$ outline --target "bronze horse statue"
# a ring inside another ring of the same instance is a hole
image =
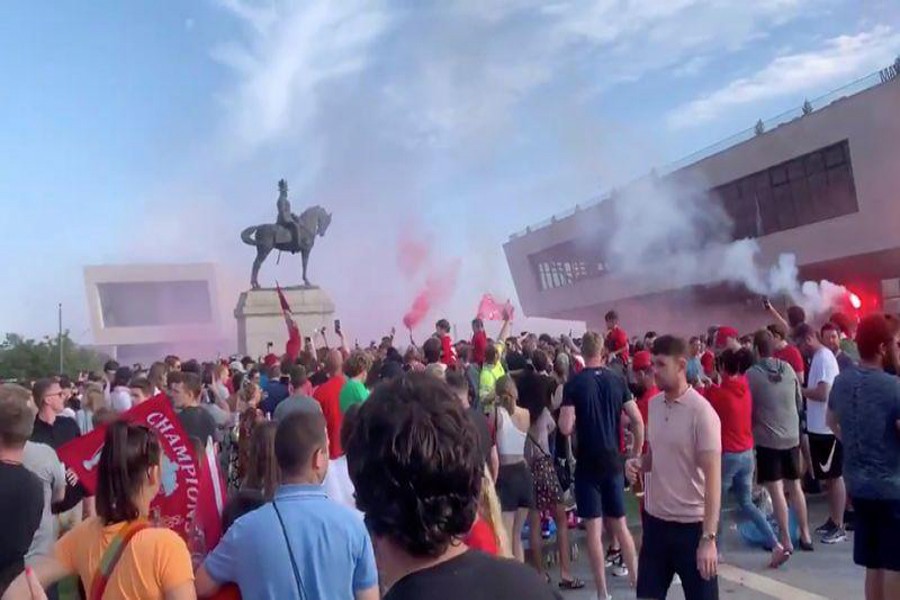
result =
[[[324,236],[331,222],[332,215],[320,206],[313,206],[302,213],[296,220],[299,234],[296,238],[288,228],[278,224],[265,224],[248,227],[242,231],[241,238],[244,243],[256,247],[257,255],[252,265],[251,284],[252,289],[259,289],[258,274],[260,267],[273,249],[294,254],[300,252],[302,256],[303,281],[305,286],[312,287],[307,277],[307,270],[309,255],[314,245],[316,236]]]

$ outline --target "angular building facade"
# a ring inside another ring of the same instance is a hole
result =
[[[892,69],[856,83],[855,94],[844,90],[817,103],[818,111],[809,106],[760,133],[751,131],[743,138],[702,153],[696,160],[685,161],[659,178],[675,189],[700,189],[716,207],[729,215],[732,226],[727,241],[751,238],[759,244],[759,264],[773,265],[783,253],[795,255],[801,280],[828,280],[849,287],[863,299],[863,310],[900,310],[900,150],[900,76]],[[702,268],[675,283],[667,277],[641,278],[620,271],[606,246],[616,219],[617,193],[590,206],[576,209],[511,237],[504,248],[522,308],[527,316],[586,321],[590,327],[601,327],[606,310],[615,309],[632,328],[687,333],[703,332],[710,324],[728,324],[748,331],[767,322],[760,297],[743,286],[708,280]]]

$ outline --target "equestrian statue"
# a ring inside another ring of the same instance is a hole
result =
[[[291,212],[291,206],[287,196],[288,189],[287,182],[283,179],[278,182],[279,196],[276,203],[278,214],[276,223],[258,225],[246,228],[241,234],[241,238],[244,243],[256,247],[257,255],[253,263],[251,277],[251,285],[253,289],[259,289],[258,274],[260,267],[273,249],[294,254],[299,252],[302,256],[303,282],[306,287],[313,287],[306,276],[309,256],[314,244],[316,236],[324,236],[331,222],[332,215],[320,206],[310,207],[298,216]]]

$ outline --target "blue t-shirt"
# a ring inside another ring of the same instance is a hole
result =
[[[844,476],[849,494],[857,498],[892,500],[900,499],[900,435],[895,424],[900,417],[900,379],[883,371],[859,366],[850,366],[836,377],[829,398],[829,407],[838,417],[844,451]]]
[[[300,574],[305,599],[324,598],[339,600],[354,600],[356,592],[378,586],[378,577],[372,544],[363,522],[348,508],[328,498],[322,486],[302,485],[283,485],[276,491],[275,500],[284,522],[290,544]],[[271,502],[237,520],[206,559],[204,566],[213,580],[219,583],[234,582],[240,587],[242,598],[288,600],[298,598],[297,587],[284,534]]]
[[[278,380],[271,380],[264,388],[266,392],[265,397],[259,406],[264,413],[272,415],[279,404],[289,396],[290,392],[288,386],[282,383]]]
[[[563,395],[563,406],[571,406],[575,408],[577,444],[576,454],[578,471],[588,470],[599,476],[621,473],[622,465],[620,459],[620,432],[621,414],[624,404],[633,398],[623,377],[606,368],[585,368],[566,383]]]

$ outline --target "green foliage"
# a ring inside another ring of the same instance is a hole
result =
[[[0,344],[0,379],[24,381],[59,374],[59,341],[55,338],[46,337],[41,341],[35,341],[14,333],[8,333]],[[62,337],[62,348],[64,372],[74,378],[81,371],[101,370],[106,357],[92,349],[77,345],[66,330]]]

